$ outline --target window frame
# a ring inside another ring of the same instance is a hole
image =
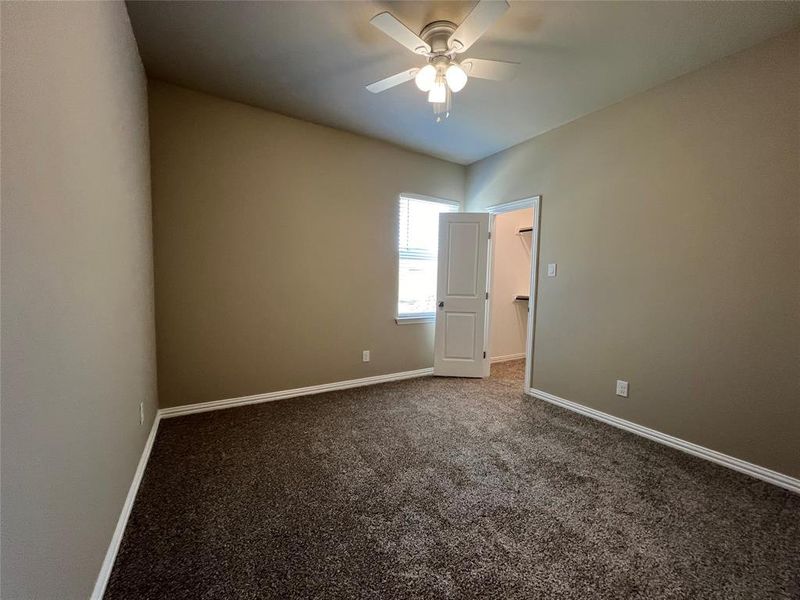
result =
[[[412,200],[442,204],[454,207],[453,213],[463,212],[461,202],[449,199],[418,194],[402,192],[396,197],[396,213],[398,220],[395,227],[396,237],[394,237],[394,243],[396,263],[395,264],[396,284],[394,300],[395,310],[395,321],[398,325],[431,323],[435,322],[435,312],[428,313],[404,314],[401,315],[398,310],[400,287],[400,268],[399,225],[400,205],[403,199]]]

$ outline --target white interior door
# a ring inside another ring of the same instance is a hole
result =
[[[440,213],[437,285],[437,304],[434,353],[434,376],[485,377],[489,374],[489,362],[486,351],[487,262],[490,215],[485,213]]]

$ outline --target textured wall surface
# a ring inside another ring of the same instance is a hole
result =
[[[89,598],[113,533],[156,410],[156,374],[146,80],[123,3],[20,3],[2,2],[2,591],[4,600]],[[139,402],[144,402],[145,424],[139,425]]]
[[[433,324],[395,325],[397,283],[398,194],[407,192],[463,201],[464,167],[397,148],[391,145],[151,80],[150,105],[159,376],[159,396],[162,407],[248,395],[428,367],[432,366]],[[362,350],[371,350],[371,363],[361,363]]]
[[[800,475],[800,229],[800,40],[796,31],[720,61],[472,165],[468,171],[467,204],[468,210],[537,194],[543,194],[539,290],[533,372],[533,387],[796,477]],[[630,380],[630,399],[615,397],[615,379]],[[558,262],[558,278],[543,277],[548,262]]]

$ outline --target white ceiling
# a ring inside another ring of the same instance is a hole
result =
[[[512,82],[502,83],[473,79],[454,99],[453,115],[445,122],[437,125],[424,95],[411,82],[374,96],[363,88],[369,83],[425,62],[410,52],[367,23],[372,16],[387,9],[418,33],[431,20],[445,19],[460,23],[475,2],[127,2],[140,53],[149,76],[299,118],[385,140],[465,165],[799,25],[800,2],[527,2],[511,0],[511,8],[465,56],[521,62],[519,74]]]

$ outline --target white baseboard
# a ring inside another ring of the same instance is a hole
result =
[[[162,419],[196,413],[204,412],[272,401],[364,386],[431,375],[433,371],[432,367],[417,370],[387,374],[312,386],[272,392],[222,400],[212,401],[161,409],[159,412]]]
[[[492,364],[524,359],[526,358],[526,352],[521,353],[491,357],[490,361]]]
[[[418,370],[376,376],[236,398],[161,409],[157,412],[141,456],[93,591],[90,600],[102,600],[151,451],[161,419],[190,414],[309,395],[431,375],[432,367]],[[800,480],[660,432],[533,388],[528,388],[525,392],[537,398],[699,457],[800,494]],[[507,360],[517,359],[515,354],[514,358],[498,357]]]
[[[123,536],[150,454],[157,432],[161,416],[157,412],[144,447],[115,529],[93,591],[91,595],[91,600],[102,600]]]
[[[800,494],[800,480],[778,472],[719,452],[614,416],[533,388],[528,388],[527,393],[537,398],[649,439],[748,475],[796,493]]]

